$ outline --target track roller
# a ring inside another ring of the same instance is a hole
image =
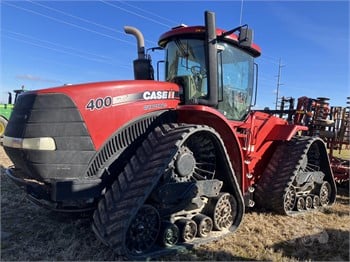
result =
[[[197,225],[193,220],[189,219],[180,219],[176,221],[176,225],[178,226],[180,233],[180,239],[184,242],[189,242],[193,240],[196,236],[197,232]]]
[[[168,221],[163,221],[162,223],[160,232],[158,238],[158,243],[162,246],[166,247],[170,247],[176,245],[179,239],[180,235],[179,228],[174,224]]]
[[[198,227],[197,230],[197,236],[200,237],[207,237],[212,230],[213,226],[213,222],[211,218],[205,215],[201,214],[197,215],[193,218],[193,219],[196,223]]]
[[[311,210],[313,206],[313,200],[311,196],[307,196],[305,199],[305,206],[306,210]]]
[[[299,197],[297,200],[297,202],[296,207],[297,211],[301,211],[305,210],[305,201],[303,197]]]
[[[313,197],[313,207],[314,209],[318,209],[320,206],[320,197],[316,195]]]

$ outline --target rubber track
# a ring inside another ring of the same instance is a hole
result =
[[[294,180],[303,162],[311,145],[316,140],[307,136],[302,138],[294,138],[290,141],[282,144],[278,146],[271,159],[261,178],[258,182],[255,193],[255,198],[257,207],[274,211],[281,214],[288,215],[295,213],[296,212],[290,212],[286,213],[284,209],[284,196],[290,186]]]
[[[131,222],[139,209],[144,203],[154,188],[161,177],[166,171],[170,162],[172,161],[183,141],[197,129],[201,126],[195,126],[175,124],[168,124],[156,128],[148,137],[130,160],[125,169],[100,201],[96,210],[93,216],[93,229],[97,236],[107,245],[113,248],[116,254],[123,256],[125,255],[130,256],[126,254],[125,240],[125,236]]]

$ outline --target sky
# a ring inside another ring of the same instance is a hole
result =
[[[115,80],[133,79],[132,61],[137,58],[135,37],[124,34],[123,27],[127,25],[137,27],[144,35],[146,48],[155,47],[161,34],[180,24],[193,25],[204,25],[204,10],[216,12],[216,26],[227,31],[241,24],[248,24],[254,31],[254,42],[262,48],[262,55],[255,61],[259,67],[257,108],[275,107],[277,85],[280,97],[329,97],[331,106],[346,106],[346,97],[350,96],[349,71],[350,56],[349,51],[349,1],[250,1],[246,0],[228,1],[50,1],[2,1],[0,3],[1,12],[0,83],[0,102],[7,102],[7,93],[24,85],[25,89],[32,90],[69,84]],[[162,60],[164,55],[161,50],[151,54],[155,69],[157,60]],[[278,84],[278,74],[280,70],[280,79]]]

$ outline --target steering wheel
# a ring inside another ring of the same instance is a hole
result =
[[[191,69],[191,73],[196,77],[202,78],[201,79],[206,77],[206,70],[203,68],[199,66],[192,66]]]

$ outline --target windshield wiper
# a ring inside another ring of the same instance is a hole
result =
[[[189,54],[185,49],[180,39],[177,39],[174,41],[176,45],[180,51],[181,52],[181,56],[186,57],[184,58],[188,58]]]

